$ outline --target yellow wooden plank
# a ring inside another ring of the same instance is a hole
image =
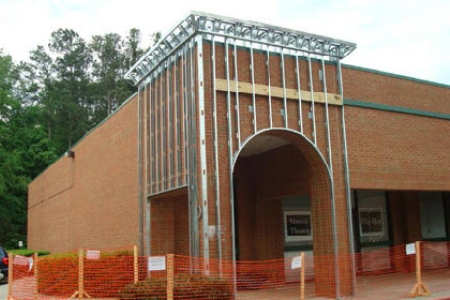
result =
[[[295,100],[299,100],[298,91],[293,89],[284,89],[281,87],[275,87],[271,86],[270,90],[268,85],[255,84],[254,89],[255,95],[268,96],[269,94],[273,97],[279,98],[283,98],[286,96],[287,99]],[[238,91],[240,93],[253,94],[253,88],[251,83],[243,82],[238,82],[236,87],[236,81],[232,80],[229,81],[229,90],[228,87],[227,80],[216,78],[216,90],[221,91],[227,91],[234,92]],[[339,94],[318,92],[313,93],[314,98],[314,102],[320,103],[324,103],[328,100],[328,104],[337,105],[343,105],[342,97]],[[312,102],[312,95],[310,91],[301,90],[301,100],[304,101]]]

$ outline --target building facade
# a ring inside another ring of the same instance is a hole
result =
[[[209,270],[208,258],[231,262],[239,260],[264,260],[293,256],[303,251],[313,256],[317,294],[331,297],[351,294],[355,287],[355,273],[387,268],[401,268],[394,259],[376,263],[369,259],[354,260],[354,254],[372,249],[383,249],[420,240],[448,240],[450,232],[450,86],[340,64],[357,47],[353,43],[259,23],[194,12],[184,19],[134,65],[126,76],[140,88],[116,113],[78,143],[71,151],[34,180],[29,186],[29,247],[54,251],[65,251],[80,247],[110,247],[136,243],[145,255],[172,253],[206,258],[203,268]]]

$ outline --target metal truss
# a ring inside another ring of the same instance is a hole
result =
[[[339,40],[324,36],[274,26],[257,22],[241,20],[193,11],[189,15],[170,31],[154,46],[133,65],[129,71],[125,74],[125,78],[129,80],[136,85],[143,81],[159,64],[193,36],[201,33],[206,40],[220,37],[224,40],[228,38],[244,42],[248,42],[254,45],[265,45],[278,48],[297,51],[310,55],[328,58],[330,60],[339,60],[349,55],[356,47],[355,43]]]

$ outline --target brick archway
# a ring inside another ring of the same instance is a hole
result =
[[[246,141],[236,156],[233,170],[235,207],[236,215],[236,243],[237,259],[244,260],[256,259],[260,260],[280,258],[284,255],[284,240],[281,201],[282,197],[308,193],[311,207],[313,238],[314,267],[316,294],[321,296],[336,297],[336,273],[334,249],[333,229],[331,179],[327,164],[319,150],[307,139],[298,132],[282,129],[272,129],[258,133]],[[260,143],[256,145],[251,141],[263,137],[269,140],[273,138],[279,142],[280,147],[246,151],[246,147],[265,147]]]

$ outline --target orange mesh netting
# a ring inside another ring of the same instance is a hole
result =
[[[294,257],[260,261],[223,261],[176,255],[156,256],[139,256],[132,250],[104,251],[91,250],[37,257],[10,256],[9,299],[113,298],[118,299],[304,299],[323,299],[321,294],[331,291],[344,299],[399,299],[431,293],[432,299],[445,299],[446,292],[450,297],[450,287],[448,283],[450,268],[449,244],[445,242],[422,242],[413,244],[388,247],[357,253],[354,258],[355,274],[342,274],[336,282],[333,276],[339,269],[326,267],[322,264],[323,260],[310,254],[305,256],[303,261],[300,257]],[[315,284],[319,276],[330,276],[329,286]],[[339,263],[350,263],[350,259],[340,258]],[[333,266],[335,260],[330,257],[325,259]],[[354,277],[357,285],[352,284]]]

